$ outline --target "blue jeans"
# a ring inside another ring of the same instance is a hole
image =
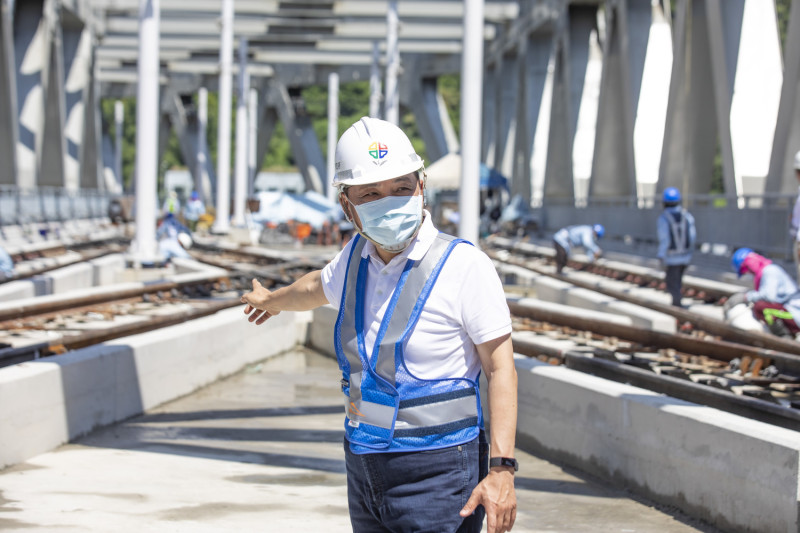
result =
[[[431,451],[396,453],[355,454],[350,451],[348,441],[344,442],[347,472],[348,500],[352,528],[355,533],[399,533],[404,532],[425,533],[480,533],[485,512],[481,505],[471,516],[462,519],[459,514],[477,483],[488,474],[488,445],[482,430],[480,436],[467,444]]]

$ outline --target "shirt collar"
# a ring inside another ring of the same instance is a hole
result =
[[[409,246],[399,254],[393,258],[387,266],[397,264],[404,264],[409,259],[416,261],[422,259],[433,243],[439,232],[433,224],[431,215],[427,210],[423,210],[424,218],[419,230],[416,236]],[[382,265],[383,263],[382,259],[378,256],[375,244],[368,239],[361,253],[361,257],[369,257],[378,262],[375,264]]]

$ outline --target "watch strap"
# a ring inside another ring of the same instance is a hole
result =
[[[502,457],[490,458],[489,464],[490,468],[493,467],[500,466],[513,467],[515,472],[519,470],[519,465],[517,460],[513,458]]]

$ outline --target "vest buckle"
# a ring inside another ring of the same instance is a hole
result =
[[[343,378],[343,379],[340,380],[340,384],[342,392],[344,392],[346,388],[348,388],[350,384],[349,380]]]

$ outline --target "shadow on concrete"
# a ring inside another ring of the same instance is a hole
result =
[[[160,437],[177,440],[207,440],[240,442],[244,441],[267,442],[327,442],[341,442],[343,438],[343,431],[318,430],[314,429],[307,430],[289,429],[225,427],[181,427],[155,428],[148,426],[139,426],[136,422],[127,426],[136,429],[145,441]]]
[[[289,454],[262,452],[252,450],[230,449],[209,446],[161,442],[142,442],[140,447],[136,447],[141,451],[157,453],[170,453],[184,456],[220,460],[280,467],[316,470],[335,473],[345,473],[346,469],[344,460]]]
[[[306,406],[254,409],[212,410],[147,414],[136,418],[135,423],[152,423],[226,419],[266,417],[300,416],[333,414],[344,413],[344,409],[341,404],[326,406]]]
[[[598,487],[591,478],[583,478],[579,481],[567,481],[556,479],[548,479],[528,477],[524,477],[517,475],[515,478],[515,487],[517,491],[521,490],[559,494],[582,495],[596,497],[601,497],[618,498],[619,494],[603,491],[603,493],[598,493]],[[570,473],[576,477],[582,477],[574,472]],[[593,483],[588,484],[589,480]]]

